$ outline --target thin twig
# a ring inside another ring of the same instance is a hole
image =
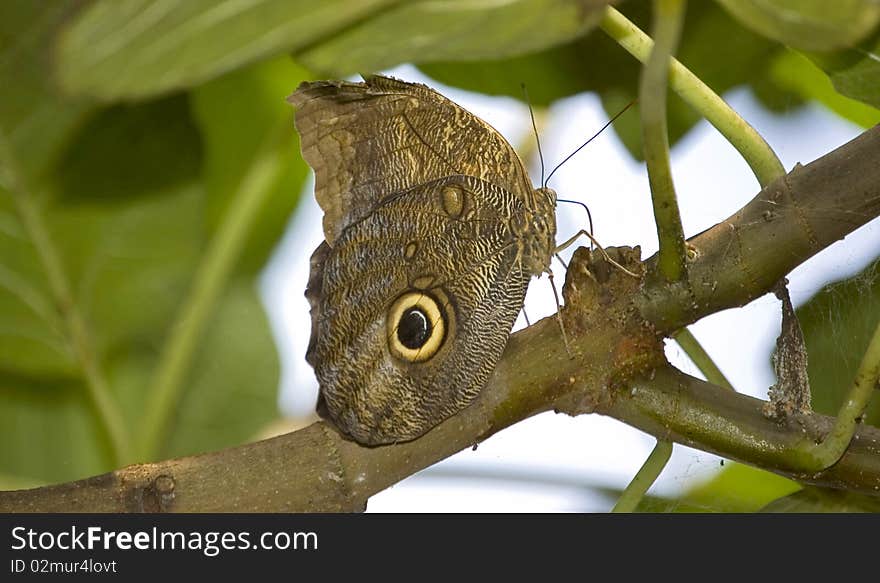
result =
[[[670,459],[673,448],[671,441],[658,440],[654,448],[637,473],[621,494],[612,510],[613,513],[630,513],[634,511],[650,487],[656,480]]]
[[[686,252],[684,234],[673,182],[670,164],[667,125],[666,102],[669,62],[677,47],[683,23],[686,4],[684,0],[654,0],[653,4],[655,44],[641,74],[640,95],[644,151],[659,242],[658,272],[669,282],[686,280]],[[632,512],[668,462],[672,451],[671,441],[659,440],[639,471],[622,493],[612,512]]]
[[[672,59],[669,75],[670,87],[687,103],[710,122],[740,153],[749,165],[762,186],[766,186],[785,173],[784,168],[772,149],[756,130],[752,127],[702,81],[677,60]],[[647,61],[653,42],[647,35],[613,7],[607,6],[600,24],[601,29],[637,59],[643,63]]]
[[[671,335],[682,349],[702,373],[708,381],[714,384],[731,390],[735,390],[733,386],[689,329],[685,327]]]
[[[648,174],[659,244],[658,272],[669,282],[686,280],[686,253],[684,233],[671,172],[668,139],[666,103],[669,62],[677,46],[682,27],[685,8],[685,0],[654,0],[654,34],[655,42],[641,76],[640,95],[644,153]]]

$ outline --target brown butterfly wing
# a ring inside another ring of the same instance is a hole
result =
[[[492,374],[523,301],[530,274],[523,269],[518,242],[503,217],[522,216],[525,210],[521,200],[499,187],[471,177],[457,175],[435,180],[387,198],[361,220],[345,229],[332,248],[324,242],[314,254],[307,296],[312,306],[312,336],[307,356],[321,385],[322,415],[331,417],[337,427],[361,443],[374,445],[414,439],[473,401]],[[439,350],[425,361],[409,361],[393,354],[388,336],[395,333],[388,309],[397,298],[413,293],[437,297],[446,328]],[[458,194],[455,207],[443,195],[452,187]]]
[[[364,217],[384,197],[445,176],[454,175],[472,176],[501,187],[531,206],[532,186],[520,159],[504,138],[489,125],[428,87],[381,76],[370,76],[362,83],[323,81],[302,83],[288,99],[297,108],[295,123],[300,134],[303,157],[316,173],[315,196],[324,213],[324,229],[326,240],[332,245],[345,227]]]

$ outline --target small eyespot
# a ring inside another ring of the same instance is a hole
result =
[[[423,292],[410,291],[404,294],[395,301],[389,310],[386,324],[389,349],[393,355],[407,362],[422,362],[434,356],[442,345],[446,335],[446,321],[443,310],[434,297]]]
[[[441,192],[441,205],[445,213],[451,218],[455,219],[460,217],[464,211],[465,201],[465,194],[462,188],[455,185],[446,185]]]

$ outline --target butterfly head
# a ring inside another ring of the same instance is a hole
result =
[[[555,191],[547,187],[542,187],[534,190],[532,196],[532,208],[522,218],[522,227],[518,229],[522,243],[522,258],[527,271],[532,275],[538,276],[549,268],[552,251],[555,247],[556,224],[555,217],[556,195]]]
[[[534,190],[533,196],[537,204],[537,210],[540,212],[547,212],[552,213],[554,212],[557,200],[557,195],[554,189],[544,186]]]

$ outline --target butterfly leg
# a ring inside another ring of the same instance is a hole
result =
[[[639,276],[621,265],[609,256],[602,246],[598,242],[588,231],[581,229],[580,231],[563,243],[554,249],[553,253],[557,254],[566,249],[576,242],[576,240],[582,236],[588,237],[591,241],[595,245],[606,260],[613,265],[628,275],[638,278]]]
[[[526,326],[527,328],[531,326],[530,320],[525,309],[525,307],[522,308],[522,313],[526,322]]]
[[[568,266],[559,253],[554,253],[554,257],[558,260],[563,267],[563,268],[567,270]]]

